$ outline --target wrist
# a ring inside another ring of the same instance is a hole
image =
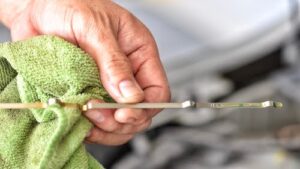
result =
[[[8,27],[10,27],[16,18],[22,14],[22,13],[29,5],[33,0],[0,0],[0,22],[1,22]]]

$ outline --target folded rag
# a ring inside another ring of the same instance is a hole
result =
[[[17,42],[0,44],[0,102],[21,102],[25,103],[38,101],[45,102],[50,98],[57,98],[64,102],[83,104],[92,98],[96,98],[111,102],[111,99],[100,83],[98,70],[96,65],[91,58],[79,48],[55,36],[40,36],[28,40]],[[9,169],[57,169],[61,168],[68,169],[101,169],[102,167],[85,149],[83,142],[86,135],[93,125],[82,115],[80,110],[63,108],[58,105],[54,105],[46,109],[18,110],[0,110],[0,168]]]

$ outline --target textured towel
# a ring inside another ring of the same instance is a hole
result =
[[[57,98],[64,102],[83,104],[87,101],[92,98],[104,99],[106,101],[111,101],[108,95],[100,83],[97,66],[89,56],[80,49],[73,45],[59,38],[52,36],[40,36],[29,40],[18,42],[0,44],[0,102],[23,102],[23,103],[40,101],[45,102],[50,98]],[[0,110],[0,168],[9,169],[54,169],[58,168],[71,169],[86,169],[103,168],[94,158],[87,153],[83,144],[84,139],[92,124],[81,114],[80,110],[72,109],[65,109],[56,104],[46,109],[18,110]]]

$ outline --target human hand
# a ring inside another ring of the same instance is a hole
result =
[[[48,34],[59,36],[72,43],[76,44],[92,56],[98,65],[102,83],[111,96],[118,102],[126,103],[145,102],[168,102],[170,95],[167,79],[158,55],[157,48],[154,40],[147,28],[136,18],[130,13],[113,2],[108,0],[19,0],[10,3],[19,4],[24,4],[19,8],[16,7],[16,14],[12,16],[13,11],[0,13],[3,18],[10,13],[12,15],[7,19],[2,19],[6,25],[10,28],[13,40],[19,40],[29,38],[37,35]],[[135,133],[142,131],[149,127],[152,117],[157,114],[160,110],[120,109],[115,111],[111,110],[91,110],[85,113],[86,116],[95,126],[87,137],[88,142],[110,145],[117,145],[122,144],[130,140]],[[101,102],[98,99],[91,102]],[[0,1],[4,1],[9,4],[7,0],[1,0]]]

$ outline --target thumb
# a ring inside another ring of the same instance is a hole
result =
[[[128,103],[132,103],[139,102],[144,100],[144,93],[137,81],[136,81],[133,73],[131,64],[128,58],[121,50],[114,36],[112,35],[106,34],[107,37],[95,40],[91,45],[94,44],[95,53],[94,57],[99,68],[100,72],[101,80],[105,88],[109,93],[117,102]]]

